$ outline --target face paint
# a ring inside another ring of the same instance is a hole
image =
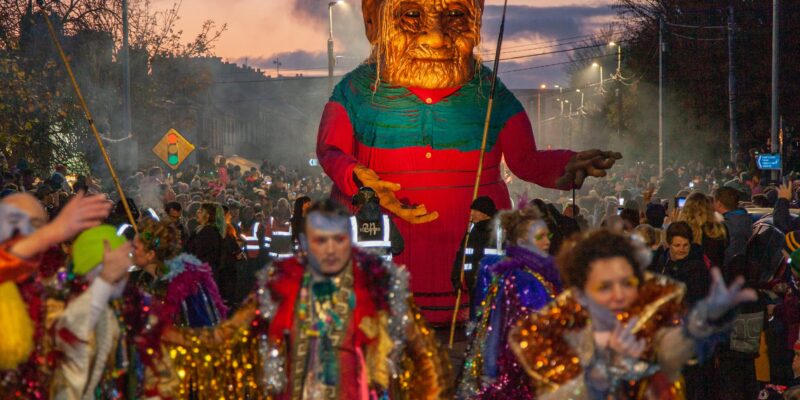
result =
[[[0,204],[0,242],[3,242],[9,239],[15,235],[27,236],[33,233],[35,229],[31,222],[30,217],[27,213],[14,206],[7,204]]]
[[[344,269],[350,260],[352,249],[352,241],[350,235],[350,218],[325,216],[318,213],[312,213],[308,216],[305,229],[305,233],[301,235],[301,244],[305,251],[309,267],[316,273],[326,276],[336,275]]]
[[[535,220],[529,224],[524,236],[517,240],[517,244],[543,256],[547,256],[550,244],[550,233],[546,224],[540,220]]]
[[[333,232],[342,232],[350,234],[350,218],[326,216],[316,212],[308,215],[307,220],[308,225],[313,228],[319,230]]]

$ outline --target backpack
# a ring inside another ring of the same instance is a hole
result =
[[[745,277],[746,282],[756,288],[761,288],[776,277],[781,277],[785,268],[785,264],[782,251],[785,238],[784,233],[779,229],[773,225],[771,218],[765,218],[756,222],[753,226],[753,233],[748,241],[745,252],[745,256],[744,271],[738,272]]]

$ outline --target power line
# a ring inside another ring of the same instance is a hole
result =
[[[724,26],[698,26],[681,24],[675,23],[665,22],[665,24],[669,26],[685,28],[694,29],[726,29],[726,27]]]
[[[554,50],[554,51],[539,53],[527,55],[517,56],[504,58],[500,58],[500,61],[507,61],[526,58],[555,54],[569,52],[577,50],[587,49],[592,48],[603,47],[607,46],[606,42],[601,44],[591,45],[575,47],[568,49]],[[492,62],[495,60],[485,60],[482,62]],[[619,41],[620,43],[625,41]]]
[[[613,56],[616,57],[616,53],[611,53],[600,56],[588,57],[562,62],[540,65],[535,66],[516,69],[512,70],[500,71],[499,74],[507,73],[511,73],[529,70],[545,68],[555,66],[564,65],[568,64],[575,63]]]
[[[583,38],[586,39],[596,36],[600,36],[602,33],[593,33],[591,34],[587,34],[575,36],[559,38],[554,39],[545,41],[537,42],[532,42],[528,43],[509,46],[504,47],[504,49],[509,49],[529,46],[540,45],[544,45],[550,43],[579,39]],[[480,53],[489,53],[494,52],[491,50],[487,50],[483,51],[480,51]]]
[[[543,48],[558,47],[569,44],[584,42],[593,39],[600,39],[603,34],[601,33],[596,33],[592,34],[584,35],[540,42],[533,42],[511,46],[504,47],[503,53],[512,53]],[[477,52],[480,54],[485,54],[490,55],[494,53],[494,51],[490,49]],[[536,46],[529,49],[515,50],[506,52],[507,49],[516,49],[526,47],[533,47],[531,46]],[[622,34],[626,31],[622,30],[619,32],[615,32],[610,35],[617,36]],[[548,45],[546,44],[556,42],[556,44]]]
[[[727,39],[723,38],[699,38],[687,36],[679,34],[672,32],[670,32],[671,35],[684,39],[690,40],[701,41],[713,42],[718,41],[724,41]]]
[[[507,51],[502,51],[501,54],[508,54],[524,52],[549,48],[558,47],[579,43],[585,43],[588,39],[582,39],[580,40],[570,41],[553,45],[536,47],[530,48],[522,49]],[[492,55],[492,52],[487,52],[486,55]]]

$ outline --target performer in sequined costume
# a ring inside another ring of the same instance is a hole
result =
[[[542,247],[544,243],[548,243],[549,230],[535,207],[500,213],[499,222],[506,238],[505,257],[486,256],[482,262],[474,295],[480,305],[470,328],[471,341],[461,376],[457,398],[503,399],[510,398],[521,400],[533,398],[534,391],[530,387],[525,372],[516,360],[507,343],[508,332],[519,318],[545,306],[561,292],[561,283],[558,271],[553,260]]]
[[[712,269],[713,281],[709,295],[685,313],[682,306],[684,286],[663,276],[645,275],[644,269],[649,262],[649,251],[624,236],[601,230],[587,235],[559,259],[563,279],[568,288],[548,306],[520,320],[511,331],[509,339],[512,349],[527,373],[539,399],[683,399],[680,370],[691,358],[696,357],[702,362],[725,331],[729,330],[738,304],[756,299],[756,293],[750,289],[741,290],[744,280],[740,278],[727,288],[718,269]]]
[[[308,211],[304,233],[299,236],[304,255],[276,262],[260,274],[257,291],[232,318],[214,329],[172,329],[166,336],[166,349],[180,375],[196,377],[209,398],[332,399],[452,399],[452,375],[446,353],[439,348],[432,332],[421,317],[408,293],[408,276],[405,270],[377,256],[357,250],[351,242],[349,213],[335,202],[327,201],[312,206]]]

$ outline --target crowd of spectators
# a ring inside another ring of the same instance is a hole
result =
[[[699,162],[668,166],[660,177],[656,166],[640,162],[622,162],[605,177],[587,181],[582,189],[571,192],[548,191],[507,178],[515,201],[533,201],[552,234],[548,251],[555,256],[572,235],[598,227],[637,235],[654,253],[649,270],[685,282],[687,306],[708,294],[711,267],[719,267],[727,279],[744,274],[748,285],[759,291],[759,303],[746,306],[731,337],[716,353],[711,364],[693,366],[685,371],[688,399],[756,399],[760,390],[776,392],[798,384],[793,359],[800,328],[799,280],[800,268],[794,269],[791,260],[800,263],[800,235],[793,236],[800,227],[800,219],[790,210],[799,206],[798,186],[788,176],[777,182],[770,182],[768,173],[743,166],[705,165]],[[121,182],[136,218],[162,219],[172,222],[177,229],[183,249],[211,266],[221,294],[229,306],[236,307],[250,288],[238,286],[252,281],[252,274],[262,264],[267,254],[248,254],[246,239],[255,221],[265,228],[262,236],[281,226],[300,226],[306,203],[329,196],[331,183],[320,168],[289,168],[264,162],[259,166],[248,166],[219,157],[215,162],[199,166],[185,166],[176,172],[154,166],[131,174]],[[0,199],[21,191],[35,195],[52,221],[77,193],[104,195],[116,203],[107,221],[118,227],[129,220],[110,183],[85,175],[73,175],[62,165],[47,174],[36,174],[22,162],[4,169],[0,183]]]

